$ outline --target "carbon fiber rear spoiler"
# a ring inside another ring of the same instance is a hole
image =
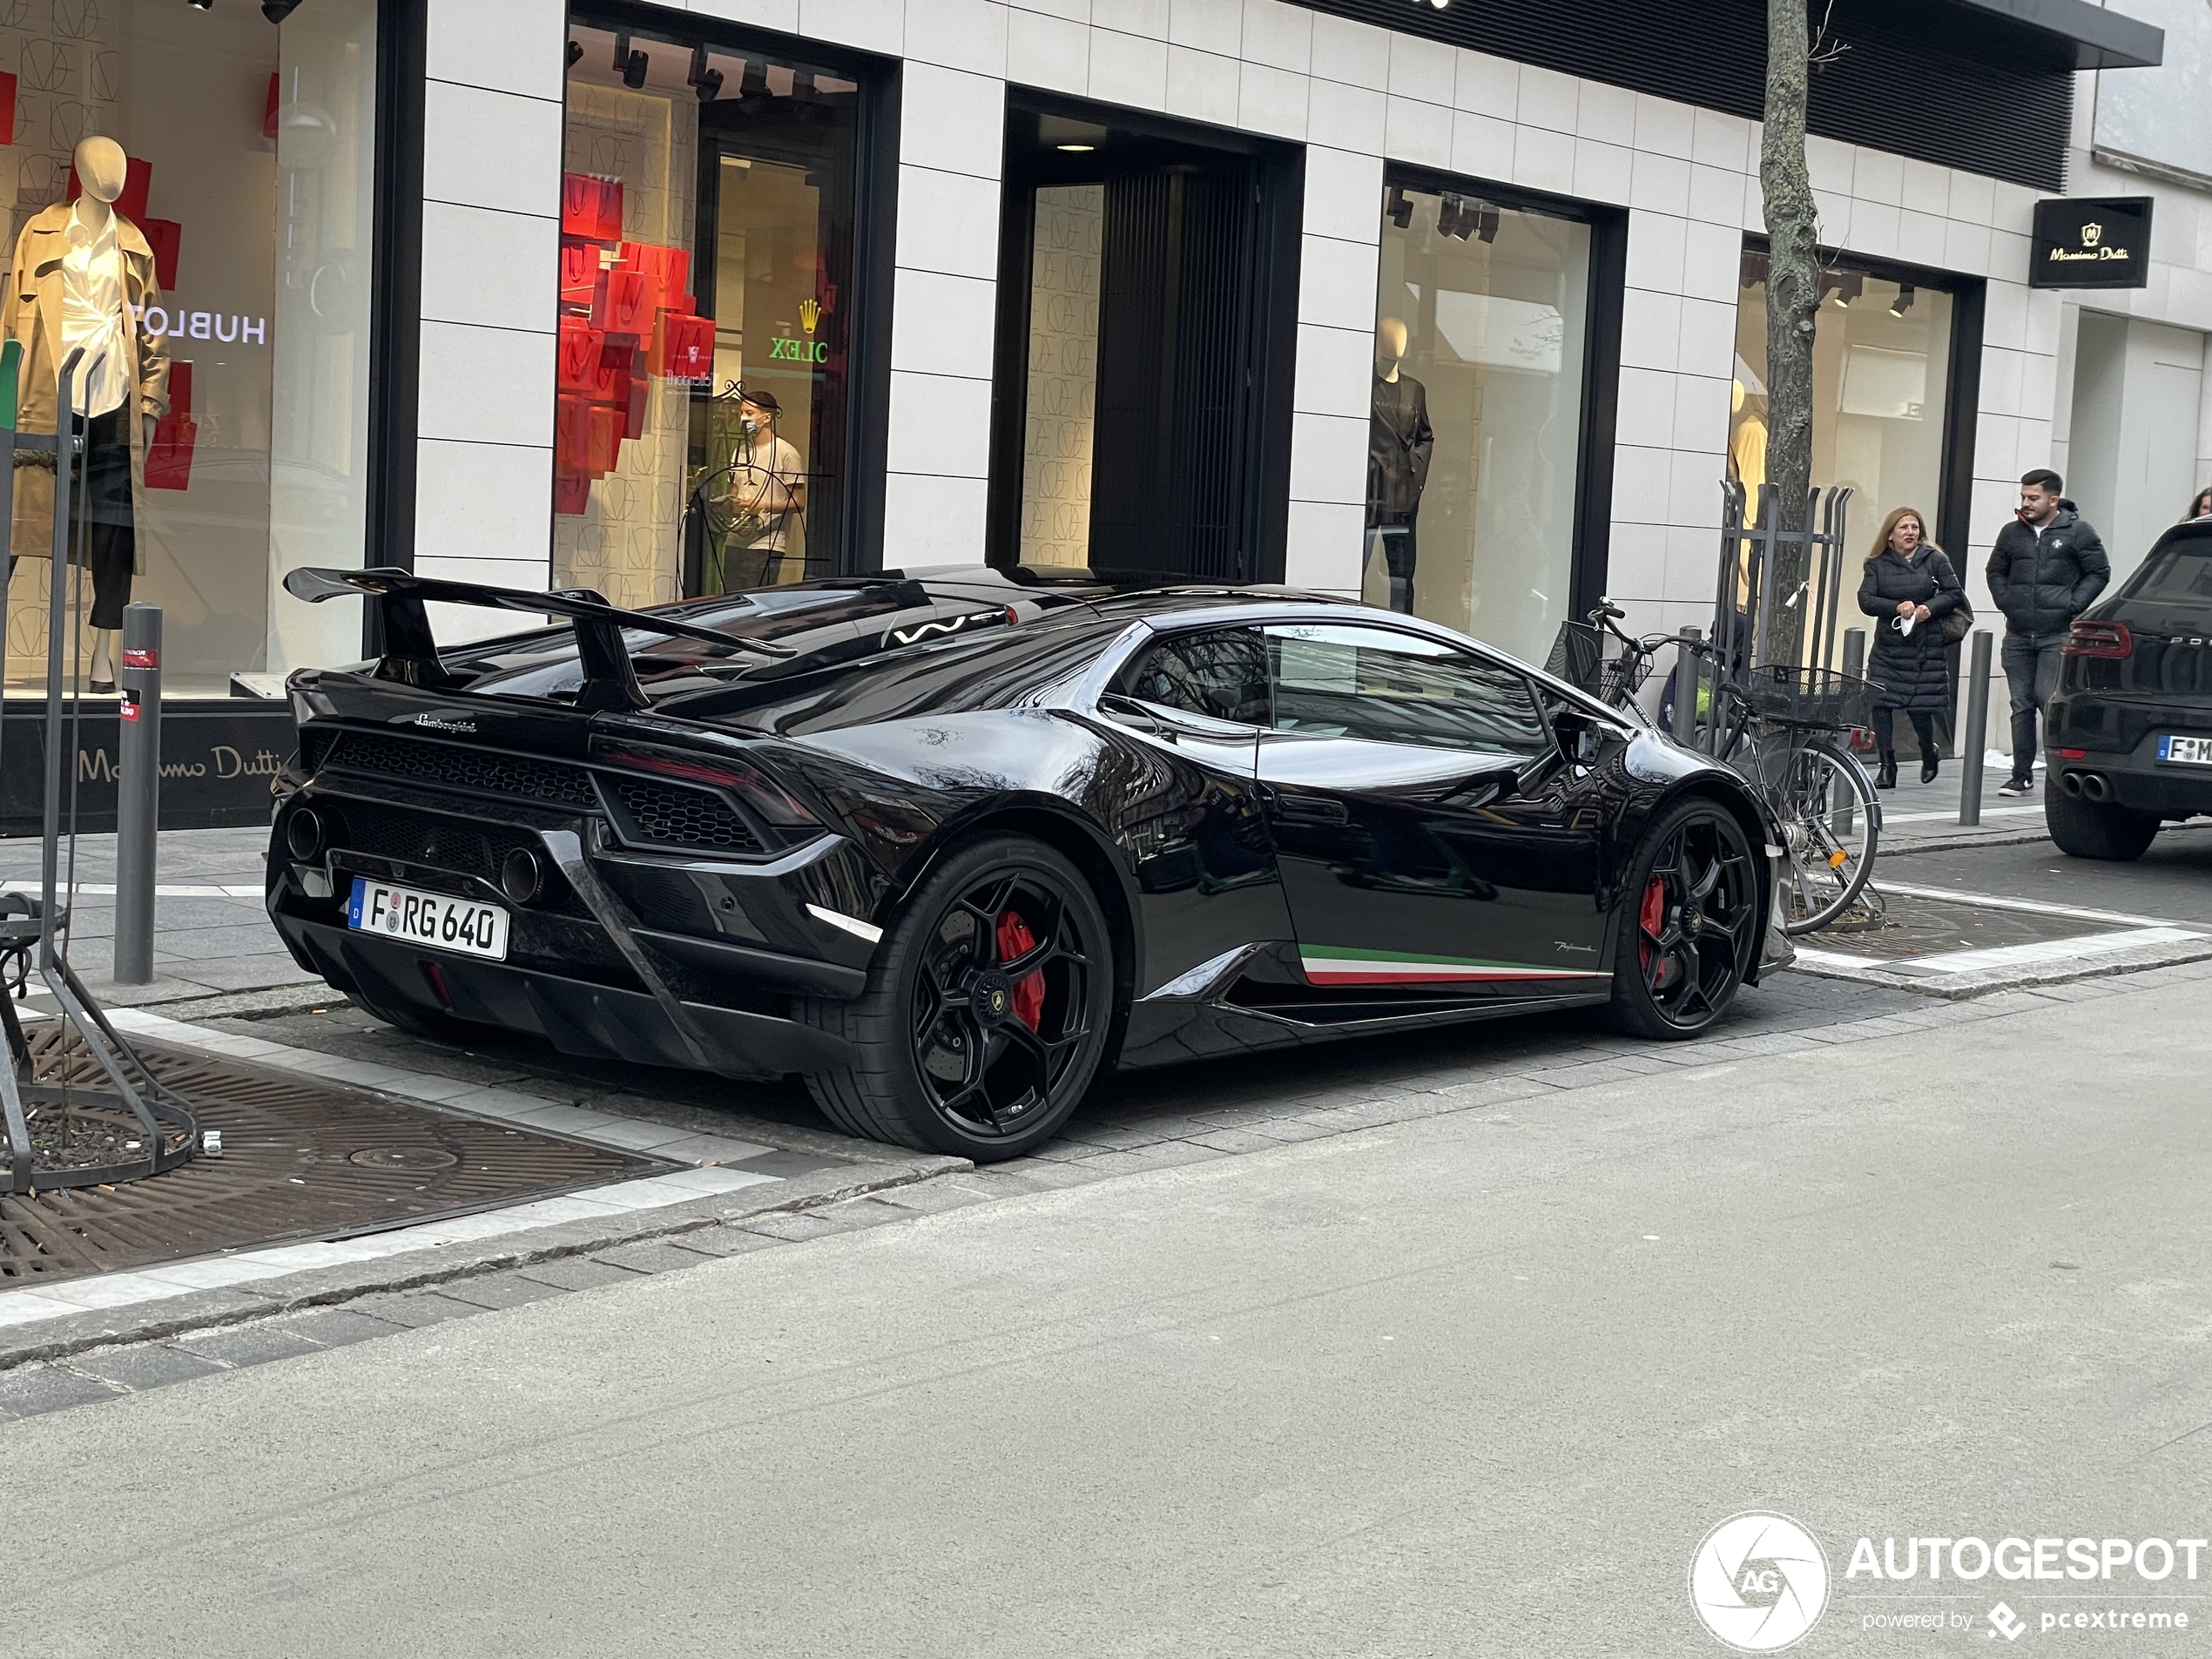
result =
[[[403,570],[381,567],[355,570],[304,567],[287,572],[283,585],[293,597],[314,604],[336,597],[364,597],[376,606],[384,651],[374,671],[377,678],[432,690],[453,689],[463,683],[443,666],[429,624],[426,604],[435,602],[559,617],[572,623],[583,675],[575,706],[581,711],[637,709],[648,705],[621,633],[630,628],[671,637],[693,638],[767,658],[789,658],[792,650],[669,617],[612,606],[597,591],[583,589],[536,592],[419,577]]]

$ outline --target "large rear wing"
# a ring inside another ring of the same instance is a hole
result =
[[[453,689],[462,683],[444,667],[429,623],[426,605],[435,602],[563,618],[573,625],[583,676],[575,706],[581,711],[637,709],[648,705],[622,634],[625,628],[700,641],[772,658],[789,658],[792,648],[748,638],[664,616],[614,607],[595,590],[582,589],[536,592],[426,577],[393,567],[352,570],[300,567],[287,573],[282,585],[295,597],[312,603],[342,597],[363,597],[376,607],[384,651],[374,671],[377,678],[432,690]]]

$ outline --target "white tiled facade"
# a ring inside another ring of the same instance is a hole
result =
[[[1628,266],[1608,589],[1654,627],[1705,621],[1711,607],[1742,235],[1762,228],[1756,123],[1264,0],[695,0],[679,10],[902,60],[884,563],[922,564],[980,558],[984,541],[1001,162],[1008,83],[1303,142],[1306,161],[1286,572],[1291,582],[1348,593],[1358,590],[1381,185],[1386,158],[1629,209]],[[417,563],[421,570],[535,586],[549,577],[553,354],[564,8],[561,0],[431,0]],[[1968,564],[1977,572],[2022,469],[2062,459],[2068,302],[2025,287],[2033,190],[1816,137],[1808,155],[1827,246],[1988,279]],[[2097,306],[2212,331],[2212,199],[2099,167],[2076,150],[2074,192],[2158,194],[2151,287]]]

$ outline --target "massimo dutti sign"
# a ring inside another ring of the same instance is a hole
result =
[[[2153,199],[2139,197],[2110,199],[2047,199],[2035,204],[2029,286],[2047,288],[2141,288],[2148,284]]]

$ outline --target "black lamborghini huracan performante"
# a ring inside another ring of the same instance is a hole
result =
[[[826,1116],[850,1133],[987,1160],[1018,1155],[1057,1130],[1103,1071],[1585,1004],[1652,1038],[1690,1037],[1711,1025],[1769,957],[1776,834],[1734,773],[1570,688],[1447,630],[1404,616],[1278,590],[1111,587],[967,569],[829,580],[633,613],[585,592],[524,593],[379,571],[293,571],[286,586],[307,600],[365,597],[378,609],[385,654],[376,663],[292,677],[300,748],[277,787],[267,909],[298,961],[374,1014],[408,1030],[456,1035],[485,1026],[540,1035],[564,1052],[759,1078],[801,1074]],[[512,637],[442,650],[428,626],[430,602],[554,617]]]

